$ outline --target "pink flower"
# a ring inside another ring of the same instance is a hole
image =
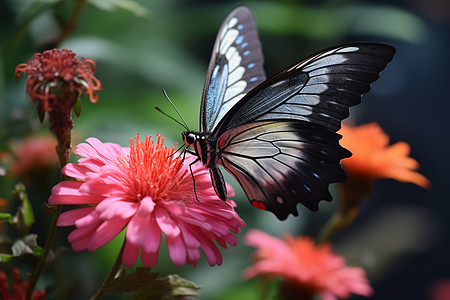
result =
[[[238,233],[245,223],[234,210],[235,203],[229,199],[225,202],[217,197],[211,184],[209,170],[196,163],[192,167],[198,201],[193,190],[193,180],[188,166],[195,158],[187,153],[184,163],[181,157],[172,154],[176,151],[175,146],[170,149],[162,145],[164,138],[158,137],[157,143],[152,142],[149,136],[141,143],[138,135],[127,148],[111,143],[103,143],[94,138],[87,139],[87,143],[80,144],[74,152],[81,156],[78,164],[70,163],[63,169],[63,173],[78,180],[61,182],[53,188],[49,203],[53,204],[82,205],[83,207],[62,213],[58,220],[58,226],[68,226],[75,225],[76,229],[68,237],[75,251],[88,250],[93,251],[105,245],[126,227],[126,239],[122,262],[132,268],[140,253],[143,264],[147,267],[156,266],[161,239],[161,232],[165,235],[169,255],[175,265],[180,266],[186,263],[195,265],[200,256],[199,248],[201,248],[211,266],[222,263],[222,257],[214,241],[225,249],[227,243],[233,246],[237,243],[236,237],[230,232]]]
[[[430,299],[433,300],[446,300],[450,299],[450,279],[440,279],[432,285]]]
[[[320,294],[323,300],[334,300],[340,298],[348,298],[352,293],[364,296],[368,296],[372,295],[373,291],[366,277],[363,269],[356,267],[347,267],[346,262],[344,258],[332,252],[330,244],[316,245],[312,239],[307,237],[296,237],[288,236],[283,240],[271,236],[259,230],[250,230],[246,236],[246,243],[251,246],[258,248],[254,253],[255,264],[244,271],[244,277],[248,279],[261,275],[271,278],[275,278],[279,277],[283,278],[289,287],[290,291],[295,290],[298,294],[291,299],[297,299],[299,291],[308,295],[315,294]],[[293,286],[297,288],[292,289]]]

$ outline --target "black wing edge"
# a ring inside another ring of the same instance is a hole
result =
[[[268,122],[285,126],[282,130],[286,129],[296,136],[294,142],[300,142],[301,147],[281,146],[276,143],[281,141],[283,135],[280,130],[280,140],[273,142],[280,152],[268,160],[264,161],[267,157],[255,157],[256,153],[252,156],[239,153],[233,154],[233,137],[229,140],[230,150],[225,149],[221,162],[222,166],[236,179],[243,189],[252,205],[257,208],[269,211],[275,214],[278,219],[285,220],[289,214],[298,215],[297,204],[300,203],[312,211],[317,211],[320,201],[331,201],[332,197],[328,189],[330,183],[346,181],[347,176],[340,164],[340,160],[351,156],[350,152],[339,144],[340,134],[330,131],[319,125],[301,121],[288,121],[284,122]],[[264,130],[264,121],[249,125],[251,130],[259,126]],[[259,170],[254,171],[256,164]],[[293,155],[293,151],[298,154]]]
[[[298,92],[291,95],[284,99],[285,102],[297,95],[308,95],[302,92],[313,85],[322,84],[327,85],[328,89],[324,91],[313,92],[309,95],[321,96],[321,102],[311,108],[314,113],[309,117],[300,116],[299,119],[308,120],[314,123],[319,124],[333,131],[337,131],[340,127],[340,122],[349,115],[349,107],[359,104],[361,100],[361,96],[370,90],[370,85],[379,78],[379,74],[393,58],[396,52],[395,48],[387,44],[367,42],[356,42],[329,48],[319,52],[285,69],[259,85],[252,90],[231,109],[216,128],[217,136],[221,132],[249,122],[268,120],[276,120],[276,108],[282,105],[276,100],[269,104],[270,100],[266,101],[265,109],[256,113],[251,109],[267,95],[276,94],[279,83],[292,81],[292,85],[298,84],[300,87]],[[335,61],[330,62],[326,60],[333,54],[341,54],[349,60],[343,64]],[[318,79],[311,80],[310,73],[319,73]],[[338,52],[343,50],[352,48],[359,48],[354,52]],[[326,69],[326,73],[319,74],[322,70]],[[323,78],[327,81],[320,82]],[[285,118],[281,114],[280,119]]]

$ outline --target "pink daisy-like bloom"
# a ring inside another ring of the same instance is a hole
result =
[[[138,135],[135,139],[131,140],[130,147],[124,147],[111,143],[103,143],[94,137],[86,140],[89,144],[81,143],[74,152],[81,156],[77,164],[69,163],[63,169],[63,174],[77,179],[77,181],[64,181],[55,186],[49,199],[50,204],[84,205],[84,207],[62,213],[58,220],[58,226],[68,226],[75,225],[76,229],[67,237],[75,251],[87,250],[93,251],[105,245],[126,228],[125,243],[122,261],[127,267],[133,267],[140,253],[142,263],[147,267],[156,266],[161,240],[161,232],[165,235],[169,256],[175,265],[181,266],[186,263],[195,265],[200,257],[199,247],[201,248],[211,266],[222,264],[222,256],[215,242],[224,248],[228,245],[236,245],[237,239],[231,232],[238,234],[245,223],[234,210],[235,203],[231,200],[223,201],[217,197],[212,186],[208,169],[198,164],[192,165],[198,201],[194,193],[192,176],[189,170],[189,164],[196,158],[188,154],[183,162],[182,158],[173,154],[177,149],[163,146],[164,139],[159,136],[156,144],[148,137],[141,142]]]
[[[358,267],[347,267],[344,258],[332,252],[331,245],[327,244],[316,245],[312,238],[306,237],[298,237],[286,236],[284,240],[276,238],[264,232],[257,230],[250,230],[245,237],[245,242],[249,245],[258,248],[254,253],[255,264],[245,270],[243,274],[247,280],[261,275],[269,278],[283,278],[289,294],[285,297],[292,299],[309,299],[315,294],[319,294],[323,300],[332,300],[349,298],[352,293],[364,296],[371,296],[373,291],[365,275],[364,270]],[[303,298],[299,297],[301,293]]]

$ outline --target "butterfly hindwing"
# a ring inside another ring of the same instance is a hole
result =
[[[214,47],[208,70],[207,77],[203,91],[201,106],[200,121],[200,131],[212,132],[224,115],[248,92],[266,79],[263,67],[263,61],[264,61],[254,18],[250,10],[245,7],[238,7],[229,14],[219,31]]]
[[[229,111],[224,117],[216,128],[215,134],[219,136],[225,131],[243,124],[260,121],[283,120],[289,119],[310,122],[321,125],[330,130],[337,131],[340,127],[340,122],[349,115],[349,107],[360,103],[362,95],[370,90],[370,84],[379,78],[379,74],[392,59],[395,52],[394,48],[388,45],[373,43],[354,43],[325,50],[283,71],[267,80],[250,92]]]
[[[270,121],[266,122],[257,122],[236,127],[222,134],[218,142],[221,155],[220,163],[228,172],[232,174],[243,188],[251,203],[256,207],[271,211],[280,219],[285,219],[290,213],[297,215],[296,205],[300,202],[311,210],[317,210],[319,201],[323,200],[331,201],[331,196],[328,190],[329,183],[345,180],[346,176],[339,163],[341,159],[350,156],[350,153],[339,145],[340,135],[325,129],[321,126],[302,121]]]

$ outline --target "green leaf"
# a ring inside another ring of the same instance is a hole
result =
[[[109,293],[114,293],[112,294],[131,292],[141,288],[154,285],[157,286],[159,285],[157,278],[160,273],[150,273],[150,268],[137,268],[135,272],[130,274],[123,274],[117,278],[113,280],[105,286],[105,290]]]
[[[144,300],[174,299],[179,296],[193,296],[198,295],[197,290],[201,288],[194,283],[182,278],[177,275],[170,275],[167,277],[162,279],[158,279],[159,273],[150,273],[150,268],[137,268],[135,272],[130,274],[122,274],[105,286],[105,291],[109,293],[122,294],[120,293],[136,292],[128,300]]]
[[[132,13],[138,17],[146,18],[150,18],[151,14],[150,10],[139,3],[135,1],[131,0],[89,0],[88,2],[92,5],[101,10],[109,11],[113,11],[117,9],[121,9]]]
[[[169,275],[168,277],[158,280],[157,280],[149,286],[148,286],[137,291],[128,299],[131,300],[162,300],[179,299],[178,296],[194,296],[198,295],[198,291],[201,287],[192,282],[182,278],[177,275]]]
[[[182,278],[175,274],[176,275],[170,275],[166,278],[162,280],[165,280],[171,285],[172,289],[172,296],[194,296],[199,294],[197,291],[202,287],[198,285],[193,282],[187,280],[183,278]]]
[[[42,124],[45,118],[45,111],[44,106],[42,101],[38,101],[37,106],[37,111],[39,119],[41,123]]]
[[[14,256],[10,254],[0,253],[0,262],[9,262]]]
[[[80,117],[82,108],[80,99],[78,98],[75,103],[74,108],[73,106],[73,111],[77,118],[79,118]]]
[[[18,208],[16,214],[13,218],[13,223],[18,229],[22,234],[27,234],[30,228],[33,224],[35,220],[33,211],[26,192],[25,191],[25,186],[20,183],[15,186],[14,193],[19,199],[21,203]]]
[[[5,221],[9,223],[13,223],[13,216],[11,214],[7,213],[5,213],[1,212],[0,215],[0,221]]]

